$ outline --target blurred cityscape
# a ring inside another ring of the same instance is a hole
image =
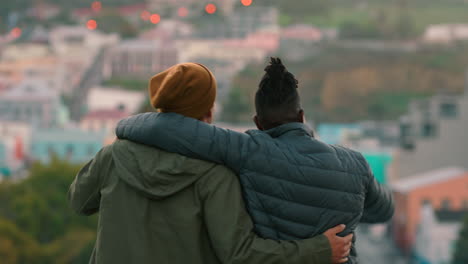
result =
[[[80,165],[88,161],[104,146],[115,141],[114,130],[118,121],[130,115],[151,110],[147,96],[147,82],[151,76],[177,63],[191,61],[205,64],[215,73],[219,90],[216,105],[217,125],[240,131],[253,128],[253,96],[269,56],[279,56],[299,81],[299,89],[307,119],[320,140],[332,144],[340,144],[362,152],[378,180],[393,190],[397,213],[388,224],[361,226],[357,235],[358,251],[362,264],[401,263],[466,264],[468,248],[468,210],[468,46],[468,0],[395,0],[391,1],[343,0],[110,0],[106,1],[19,0],[0,2],[0,263],[87,263],[94,242],[96,217],[84,221],[66,210],[66,191]]]

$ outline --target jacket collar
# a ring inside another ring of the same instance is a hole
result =
[[[284,134],[292,132],[302,132],[306,134],[311,137],[314,137],[314,134],[311,128],[307,125],[303,123],[296,122],[290,123],[289,123],[281,125],[277,127],[267,130],[263,131],[268,134],[272,137],[274,138],[282,136]]]

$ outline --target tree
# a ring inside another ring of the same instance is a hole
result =
[[[67,199],[68,188],[81,166],[56,159],[53,159],[50,164],[42,164],[38,163],[33,166],[29,177],[19,183],[5,182],[0,183],[0,231],[0,255],[1,263],[13,264],[18,263],[38,264],[55,263],[87,263],[93,247],[96,235],[97,217],[82,217],[75,214],[69,207]]]
[[[249,119],[250,107],[248,101],[249,99],[242,93],[241,89],[236,87],[232,87],[225,103],[222,112],[221,119],[228,122],[239,123],[248,122],[250,118]]]
[[[463,264],[468,263],[468,215],[465,219],[459,235],[454,254],[452,263],[455,264]]]
[[[138,32],[137,28],[124,17],[120,15],[116,9],[111,8],[105,9],[95,18],[98,23],[98,29],[106,33],[117,33],[124,38],[132,38],[137,36]]]
[[[35,242],[33,238],[24,232],[19,230],[19,228],[13,223],[9,221],[4,219],[0,219],[0,258],[4,264],[27,263],[44,263],[44,256],[41,254],[39,245]]]

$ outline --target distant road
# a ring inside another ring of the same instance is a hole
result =
[[[94,59],[92,64],[84,73],[80,83],[74,88],[72,92],[72,96],[70,104],[70,115],[71,119],[75,121],[79,121],[84,113],[83,112],[83,108],[86,103],[88,93],[91,88],[101,83],[103,78],[102,74],[104,58],[105,51],[105,47],[102,47],[98,52]]]

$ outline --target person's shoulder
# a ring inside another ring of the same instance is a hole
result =
[[[330,145],[334,150],[339,159],[345,164],[348,164],[348,167],[351,166],[355,168],[355,169],[359,169],[360,174],[365,174],[368,172],[368,168],[369,166],[366,160],[361,152],[339,145]]]

